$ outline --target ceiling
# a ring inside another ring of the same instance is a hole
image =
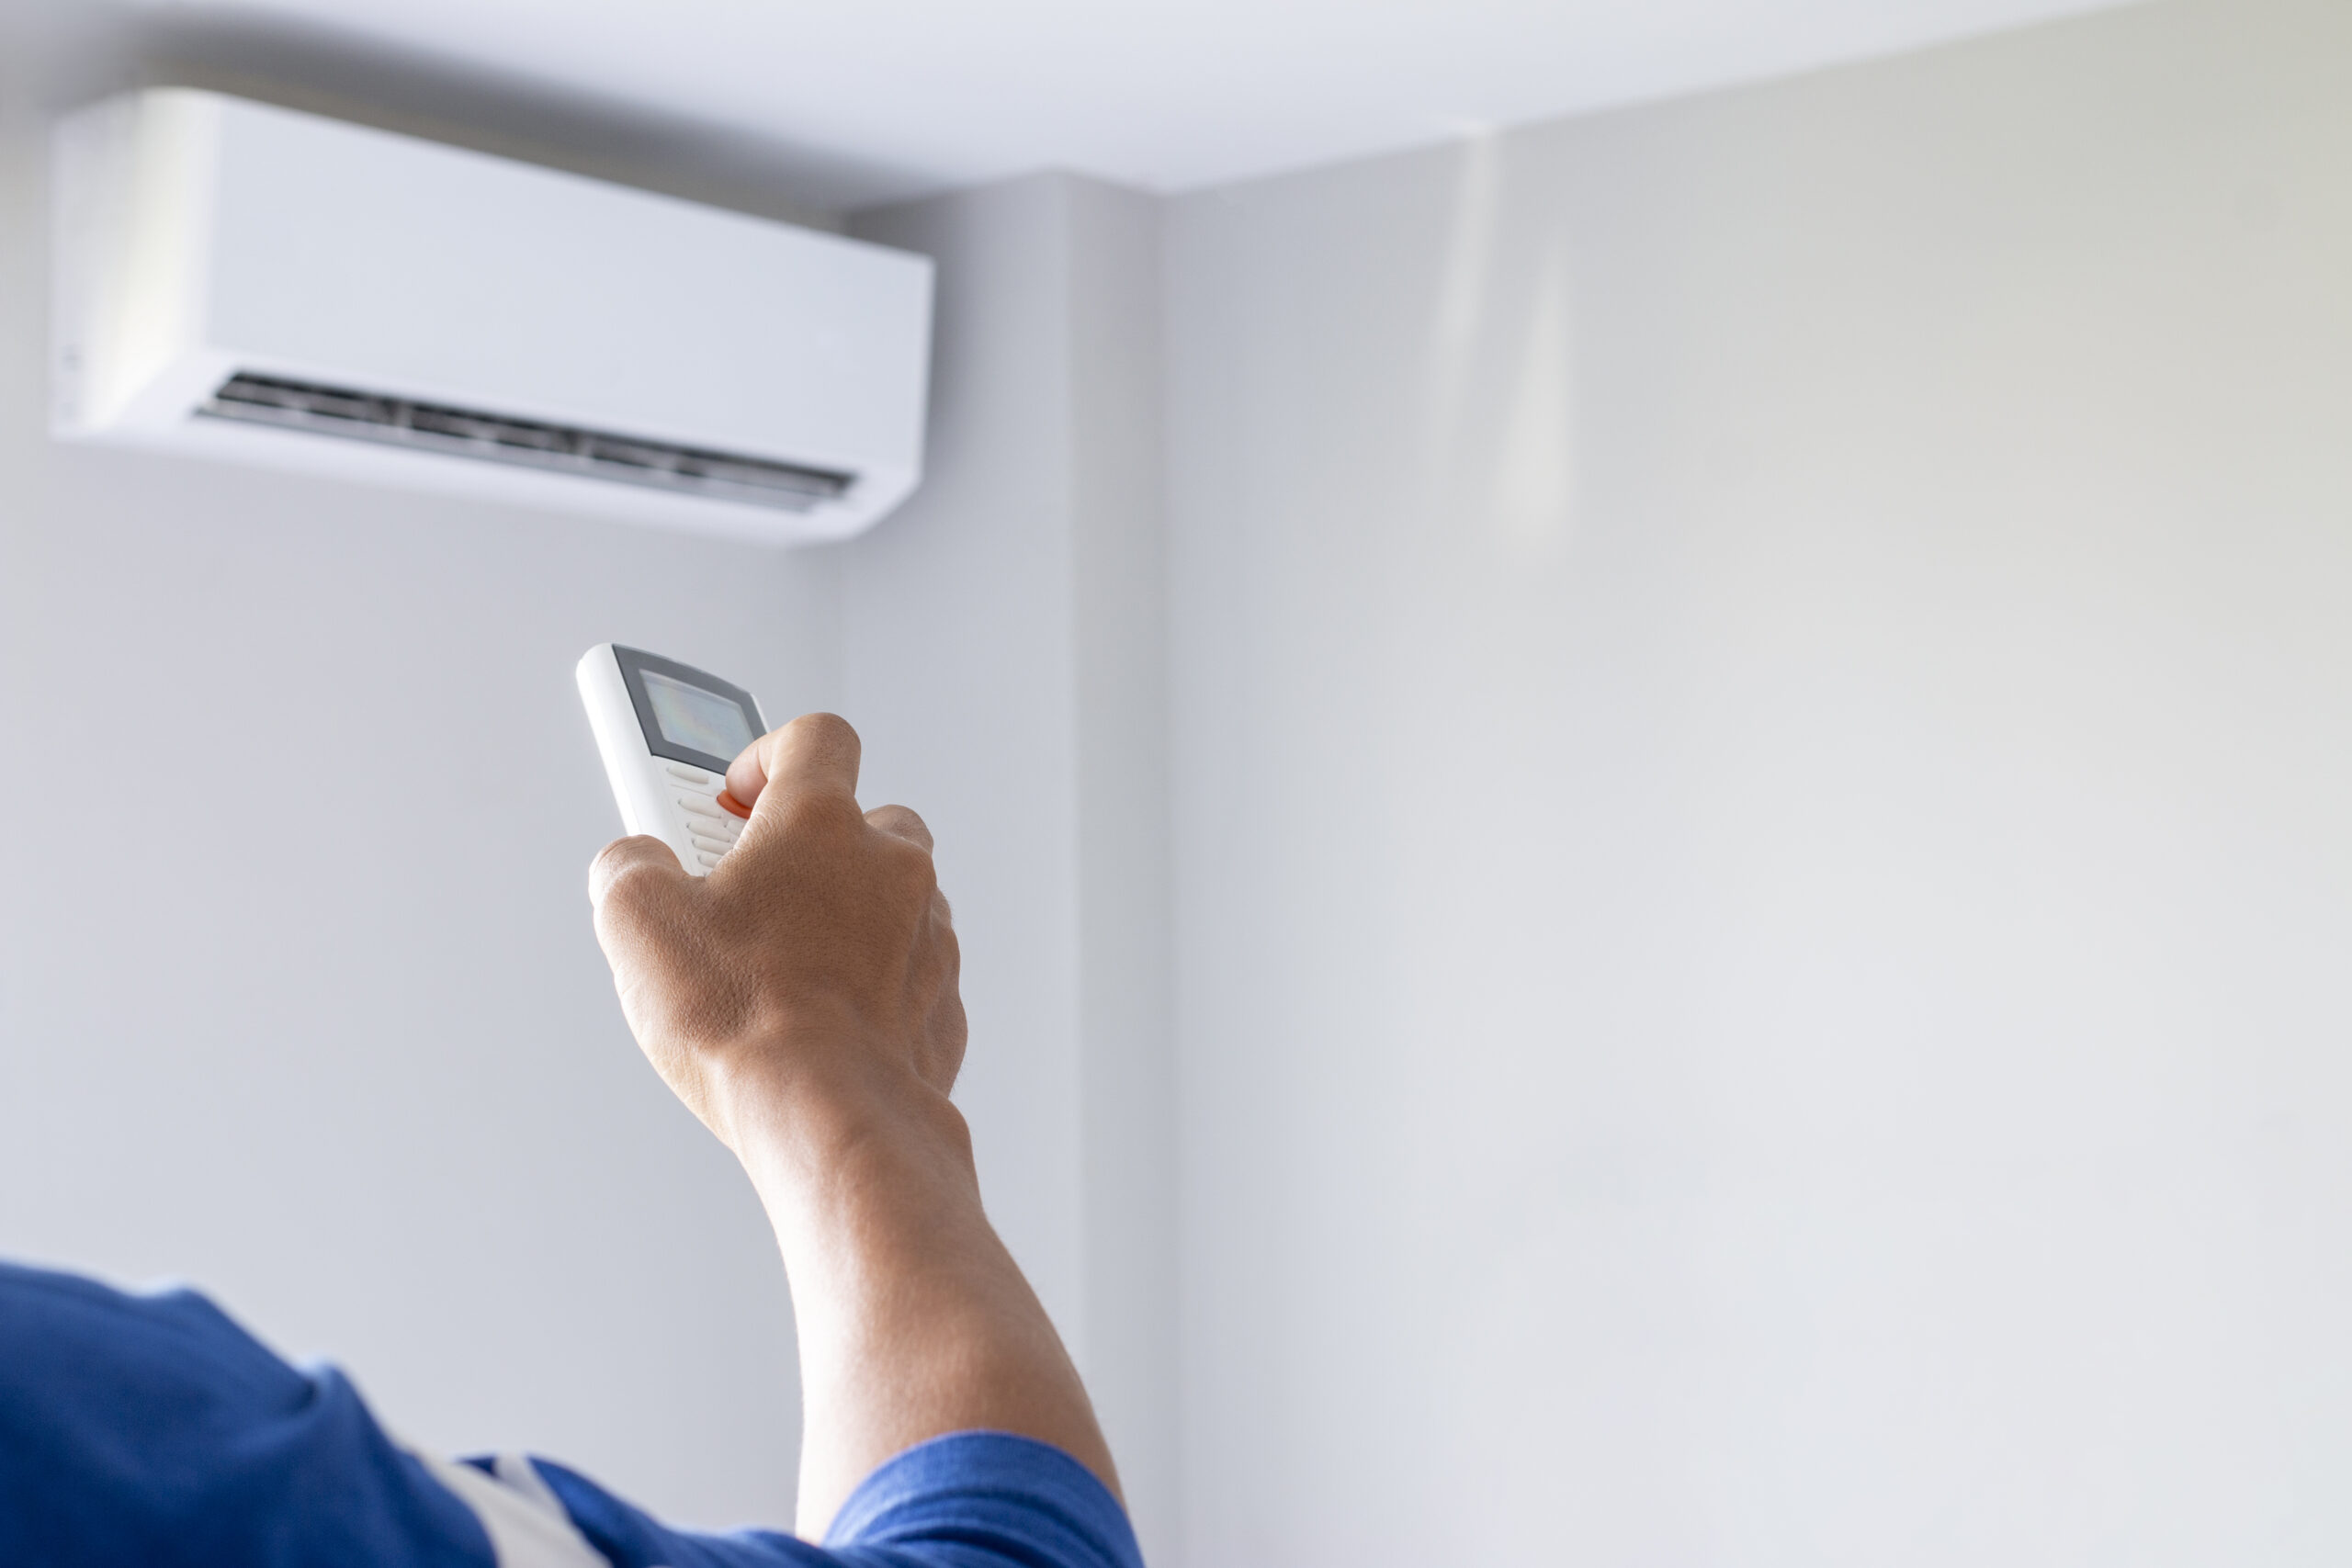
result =
[[[457,73],[494,96],[564,103],[573,121],[601,114],[642,117],[792,165],[805,198],[841,209],[1057,166],[1165,192],[1228,182],[1520,123],[1776,75],[2099,8],[2115,0],[112,0],[138,22],[195,52],[285,53],[322,62],[394,61],[409,77]]]

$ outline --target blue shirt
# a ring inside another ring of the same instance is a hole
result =
[[[672,1529],[564,1466],[513,1455],[453,1463],[407,1450],[377,1424],[350,1382],[332,1367],[289,1367],[197,1292],[127,1294],[74,1276],[0,1264],[0,1564],[68,1568],[278,1568],[323,1563],[344,1568],[1142,1568],[1124,1510],[1096,1477],[1057,1448],[1003,1433],[967,1432],[933,1439],[887,1461],[848,1500],[822,1547],[763,1529],[714,1535]]]

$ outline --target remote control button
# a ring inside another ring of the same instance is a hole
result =
[[[747,820],[751,815],[751,808],[738,801],[729,791],[722,788],[716,796],[717,804],[732,817]]]
[[[703,853],[710,855],[723,855],[730,845],[707,839],[700,835],[695,835],[692,840],[697,850]]]
[[[695,818],[710,819],[714,823],[729,820],[708,797],[681,794],[676,797],[680,806]]]
[[[672,776],[688,783],[707,787],[714,784],[717,781],[713,775],[703,770],[671,763],[666,770]]]

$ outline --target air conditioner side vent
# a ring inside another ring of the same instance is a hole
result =
[[[342,388],[238,371],[195,410],[197,415],[367,441],[798,513],[846,497],[857,480],[854,474],[596,430],[566,426]]]

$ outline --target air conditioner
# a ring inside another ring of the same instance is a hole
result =
[[[205,92],[162,88],[104,101],[61,121],[54,142],[53,432],[67,439],[119,442],[781,542],[835,539],[863,530],[908,496],[921,476],[932,285],[929,259],[494,157]]]

